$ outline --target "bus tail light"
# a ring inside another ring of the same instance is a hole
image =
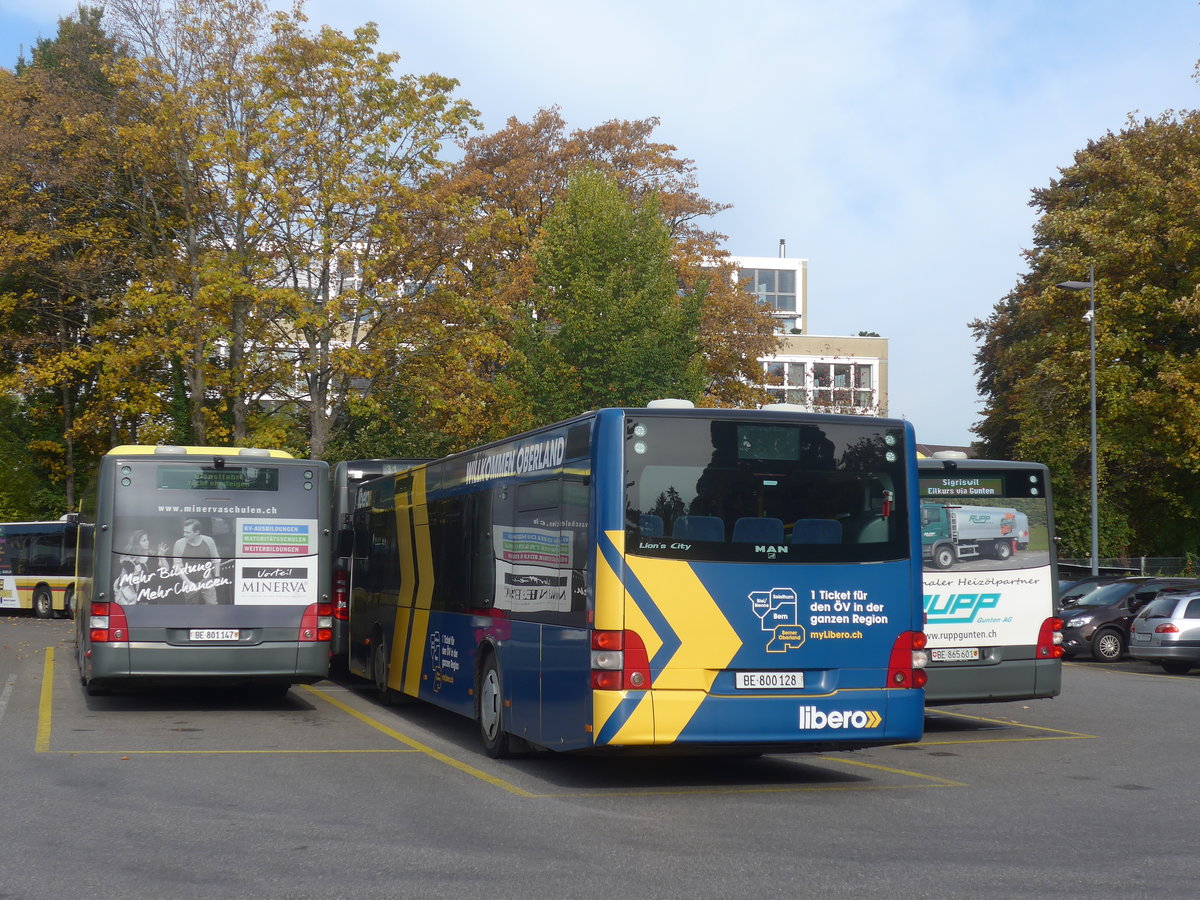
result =
[[[1064,653],[1062,645],[1063,638],[1062,634],[1063,620],[1057,617],[1050,617],[1043,622],[1040,628],[1036,648],[1036,659],[1057,659],[1063,657]]]
[[[349,617],[349,580],[348,573],[343,569],[338,569],[334,571],[333,582],[333,590],[332,617],[340,621],[347,621]]]
[[[97,601],[91,603],[89,618],[89,638],[94,643],[125,642],[129,640],[129,632],[127,618],[123,608],[117,602],[101,602]]]
[[[333,609],[332,604],[326,603],[314,603],[307,607],[302,617],[298,638],[299,642],[327,642],[332,641],[332,631]]]
[[[928,654],[926,650],[926,635],[920,631],[907,631],[901,633],[894,642],[891,654],[888,671],[887,686],[891,688],[922,688],[927,684],[928,676],[924,670],[928,660]]]
[[[596,690],[644,690],[651,688],[651,682],[648,655],[643,641],[636,632],[629,630],[619,631],[593,631],[591,639],[591,687]]]

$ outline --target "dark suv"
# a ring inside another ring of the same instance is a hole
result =
[[[1119,660],[1124,654],[1128,645],[1129,625],[1135,615],[1152,599],[1163,594],[1200,590],[1200,578],[1152,578],[1138,577],[1125,579],[1104,585],[1072,602],[1066,602],[1058,613],[1064,622],[1062,647],[1067,658],[1087,653],[1100,662],[1112,662]]]

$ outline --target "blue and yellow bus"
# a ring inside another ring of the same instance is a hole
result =
[[[371,481],[358,488],[351,588],[349,663],[351,672],[373,680],[382,698],[419,698],[476,719],[485,751],[496,758],[533,747],[569,752],[604,748],[773,752],[843,749],[916,741],[923,735],[924,663],[914,441],[910,425],[898,420],[799,413],[791,409],[706,410],[661,400],[645,408],[605,409]]]
[[[1062,620],[1055,616],[1057,577],[1053,510],[1048,469],[1035,462],[971,459],[953,451],[918,460],[922,547],[925,558],[924,583],[925,628],[929,651],[927,703],[934,705],[1050,698],[1060,694],[1062,678]]]
[[[262,692],[285,693],[291,684],[316,682],[328,676],[333,616],[328,593],[331,546],[329,485],[327,463],[293,458],[283,451],[249,448],[126,445],[114,448],[101,459],[96,477],[82,504],[77,559],[77,657],[81,681],[91,695],[138,683],[189,684],[247,684]]]

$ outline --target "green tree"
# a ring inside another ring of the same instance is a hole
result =
[[[1100,555],[1181,555],[1200,544],[1200,214],[1200,113],[1192,111],[1127,122],[1126,128],[1089,143],[1048,187],[1034,191],[1032,204],[1039,212],[1033,248],[1026,253],[1029,270],[987,319],[971,323],[981,345],[976,357],[986,414],[977,429],[984,454],[1045,461],[1053,471],[1058,530],[1064,556],[1086,556],[1089,551],[1090,463],[1088,294],[1055,288],[1060,281],[1086,279],[1089,265],[1095,268]]]
[[[696,400],[705,386],[703,357],[700,352],[699,329],[703,292],[678,292],[671,236],[653,193],[634,206],[614,180],[594,170],[585,170],[570,178],[563,196],[546,218],[532,254],[535,271],[530,316],[520,345],[524,359],[516,371],[521,393],[528,398],[536,420],[552,421],[604,406],[639,406],[656,397],[673,396]]]
[[[570,132],[556,109],[542,109],[527,123],[512,118],[501,130],[467,140],[462,157],[444,183],[444,243],[457,249],[443,271],[439,289],[461,324],[454,347],[422,369],[410,368],[406,389],[420,400],[417,419],[403,427],[410,433],[452,435],[454,447],[467,446],[541,423],[509,370],[521,367],[522,346],[534,326],[535,246],[546,220],[563,197],[572,174],[590,168],[611,178],[636,207],[653,195],[669,234],[676,286],[687,296],[702,297],[699,331],[704,377],[699,400],[706,405],[753,405],[766,397],[751,385],[762,378],[758,359],[778,348],[772,315],[736,284],[720,234],[704,230],[700,225],[726,208],[699,195],[693,161],[678,156],[675,147],[652,140],[658,120],[616,121]]]

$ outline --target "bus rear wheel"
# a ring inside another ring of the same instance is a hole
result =
[[[372,651],[372,661],[371,665],[372,679],[375,685],[379,701],[384,706],[394,705],[395,693],[389,686],[390,656],[388,652],[387,640],[381,634],[374,643]]]
[[[488,654],[479,677],[476,693],[476,717],[485,753],[491,758],[506,758],[511,755],[509,740],[509,736],[505,730],[505,722],[501,676],[495,654]]]
[[[52,618],[54,614],[52,603],[52,596],[48,588],[43,587],[39,587],[35,589],[33,596],[33,607],[34,613],[37,618],[44,619]]]

